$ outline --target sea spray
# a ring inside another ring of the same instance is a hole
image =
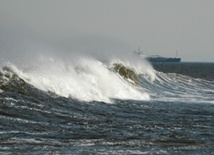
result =
[[[45,59],[44,58],[35,66],[26,66],[22,71],[12,65],[11,64],[11,68],[19,77],[23,79],[30,84],[39,89],[48,92],[52,92],[58,95],[65,97],[69,97],[84,101],[102,101],[110,103],[112,99],[122,99],[143,100],[147,100],[150,98],[148,93],[128,83],[122,79],[116,74],[110,70],[109,64],[106,64],[98,60],[91,58],[79,58],[77,61],[65,62],[59,59],[49,58]]]

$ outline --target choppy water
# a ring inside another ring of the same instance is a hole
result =
[[[111,64],[104,64],[99,61],[89,60],[84,60],[77,64],[64,67],[57,62],[57,67],[47,67],[20,69],[14,65],[8,64],[0,69],[0,153],[3,154],[213,154],[214,148],[214,64],[210,63],[191,63],[169,64],[155,64],[153,69],[148,64],[142,68],[119,61],[139,77],[137,85],[132,83],[130,79],[118,72],[111,70]]]

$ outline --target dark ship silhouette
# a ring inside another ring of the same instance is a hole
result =
[[[139,51],[134,51],[134,53],[140,55],[138,56],[142,56],[147,60],[152,63],[157,63],[161,62],[166,63],[164,62],[168,63],[172,62],[170,63],[176,63],[181,62],[181,58],[178,58],[177,55],[177,50],[176,53],[176,57],[164,57],[157,55],[146,57],[144,55],[142,51],[141,52],[139,47],[138,50]]]
[[[151,62],[181,62],[181,58],[174,57],[176,58],[168,57],[164,57],[157,55],[158,56],[154,56],[146,57],[147,60]]]

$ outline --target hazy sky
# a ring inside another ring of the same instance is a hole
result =
[[[2,47],[5,42],[4,38],[11,34],[6,32],[18,32],[24,36],[25,32],[29,34],[34,34],[38,40],[44,38],[52,40],[55,38],[61,38],[61,40],[66,40],[66,38],[72,38],[66,42],[69,43],[81,41],[81,46],[89,44],[94,41],[98,44],[103,44],[103,42],[109,42],[109,45],[115,46],[122,49],[132,50],[137,49],[139,45],[146,55],[153,55],[174,56],[177,49],[181,58],[185,61],[207,61],[214,62],[214,0],[0,0],[0,26],[1,30],[0,43]]]

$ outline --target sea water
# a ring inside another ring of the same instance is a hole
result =
[[[35,65],[21,67],[10,62],[2,65],[0,73],[0,153],[3,154],[212,154],[214,150],[214,63],[175,63],[167,64],[161,63],[152,65],[147,62],[135,64],[135,63],[118,59],[113,59],[108,62],[104,62],[96,59],[88,58],[81,58],[74,62],[67,63],[56,59],[49,58],[44,61]],[[126,68],[124,72],[115,72],[111,67],[116,63],[121,64]],[[129,76],[124,76],[124,74],[131,74],[126,70],[133,70],[131,72],[139,77],[137,83],[133,83]]]

